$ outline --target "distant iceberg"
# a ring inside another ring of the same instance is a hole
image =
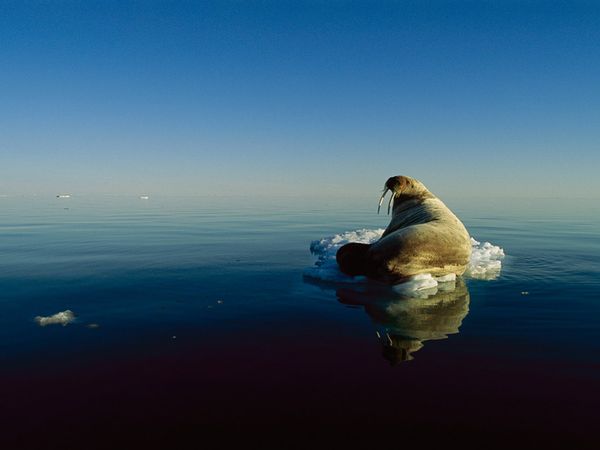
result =
[[[140,195],[139,198],[143,200],[147,200],[149,199],[149,195]]]
[[[346,243],[353,242],[368,244],[375,242],[379,239],[385,230],[382,227],[378,229],[361,229],[345,232],[313,241],[310,246],[311,254],[318,256],[314,266],[306,269],[304,273],[306,277],[324,281],[347,283],[363,283],[367,281],[366,277],[362,276],[351,277],[341,272],[336,261],[337,250]],[[505,255],[503,249],[488,242],[481,243],[471,237],[472,252],[468,267],[464,275],[467,278],[491,280],[498,277],[501,270],[501,261]],[[456,277],[452,274],[447,276],[435,278],[429,274],[419,274],[405,282],[392,287],[395,291],[405,294],[431,289],[435,289],[442,283],[449,283],[454,282]]]
[[[56,197],[59,198],[70,198],[71,196],[71,194],[57,194]]]

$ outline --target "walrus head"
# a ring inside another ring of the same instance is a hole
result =
[[[395,176],[388,179],[384,185],[384,189],[379,202],[378,213],[383,202],[384,198],[388,191],[391,191],[391,196],[388,205],[388,214],[389,214],[393,204],[402,201],[419,198],[430,198],[435,196],[419,181],[413,178],[406,176]]]

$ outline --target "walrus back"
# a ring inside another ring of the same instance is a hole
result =
[[[391,177],[386,183],[384,191],[380,199],[380,207],[387,191],[393,191],[389,205],[393,204],[391,221],[379,241],[369,245],[365,244],[351,243],[341,247],[336,256],[340,269],[349,276],[364,275],[377,280],[393,284],[401,282],[412,276],[425,273],[437,276],[452,274],[460,275],[464,273],[469,262],[471,247],[469,234],[463,224],[454,213],[419,181],[405,176]]]
[[[441,276],[453,273],[459,276],[465,272],[470,256],[470,244],[458,230],[451,230],[443,229],[439,223],[431,222],[426,224],[413,225],[396,231],[385,237],[371,246],[367,255],[377,269],[377,278],[390,282],[398,281],[422,273],[429,273],[433,276]]]
[[[453,273],[457,275],[464,274],[470,257],[471,248],[469,234],[460,220],[438,198],[430,198],[403,211],[393,211],[396,214],[380,240],[372,245],[367,254],[372,266],[377,268],[374,277],[383,281],[394,282],[422,273],[429,273],[434,276],[441,276]]]

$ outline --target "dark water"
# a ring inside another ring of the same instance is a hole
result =
[[[497,281],[459,280],[455,292],[440,292],[428,300],[405,299],[383,289],[317,283],[303,277],[303,270],[315,262],[308,250],[311,240],[348,230],[386,226],[387,217],[374,215],[375,201],[335,201],[174,198],[129,199],[105,197],[57,198],[0,198],[0,403],[2,448],[168,448],[189,440],[200,446],[209,438],[272,441],[308,447],[360,444],[366,448],[383,441],[417,444],[550,447],[576,448],[600,443],[597,433],[600,401],[600,208],[588,201],[448,201],[475,237],[503,247],[507,255]],[[69,325],[38,326],[35,316],[47,316],[69,309],[77,316]]]

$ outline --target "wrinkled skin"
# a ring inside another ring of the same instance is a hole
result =
[[[397,176],[387,179],[384,192],[391,191],[393,205],[391,221],[380,239],[372,244],[349,243],[339,249],[336,258],[342,272],[352,276],[361,275],[390,284],[401,282],[412,276],[426,272],[436,277],[452,274],[461,275],[466,269],[471,251],[470,236],[463,224],[449,209],[443,202],[434,195],[418,180],[405,176]]]

